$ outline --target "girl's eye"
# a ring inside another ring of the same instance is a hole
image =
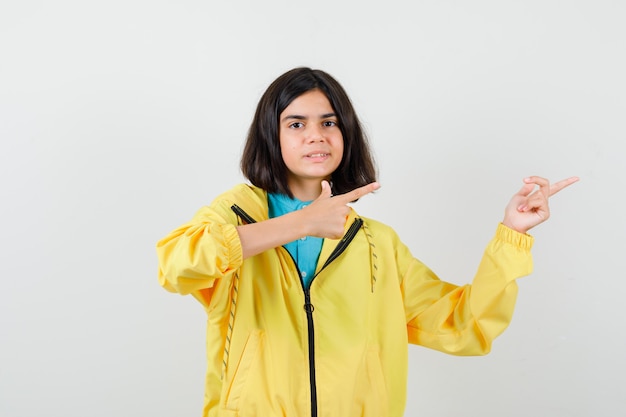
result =
[[[301,122],[295,122],[291,124],[288,126],[291,128],[297,129],[303,127],[303,123]]]
[[[323,124],[323,126],[328,127],[332,127],[337,126],[337,122],[333,121],[324,121]]]

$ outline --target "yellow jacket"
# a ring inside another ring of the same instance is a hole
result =
[[[246,222],[266,220],[268,216],[267,198],[264,190],[242,184],[218,197],[210,206],[200,209],[191,221],[175,230],[157,244],[160,284],[169,291],[192,295],[202,303],[207,313],[207,369],[204,417],[288,416],[339,417],[399,417],[403,415],[406,394],[408,342],[456,355],[481,355],[489,352],[493,341],[508,325],[512,316],[517,293],[515,279],[530,273],[532,237],[518,233],[500,224],[487,248],[471,285],[458,286],[439,280],[431,270],[413,256],[390,227],[352,212],[346,224],[346,235],[342,240],[324,240],[316,273],[309,289],[304,289],[296,266],[287,250],[278,247],[243,261],[236,225]]]

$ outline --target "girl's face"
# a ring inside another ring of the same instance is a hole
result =
[[[315,190],[319,194],[321,180],[328,179],[341,163],[343,152],[343,138],[338,125],[338,119],[328,99],[321,91],[316,89],[307,92],[294,99],[279,116],[279,135],[282,157],[288,169],[288,184],[290,189],[295,196],[307,194],[306,198],[300,199],[310,199],[311,191]]]

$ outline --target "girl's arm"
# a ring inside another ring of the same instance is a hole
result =
[[[533,241],[531,236],[519,233],[500,224],[493,239],[487,247],[482,260],[471,285],[458,286],[439,280],[433,272],[414,258],[408,263],[403,280],[402,289],[407,317],[407,329],[410,342],[455,355],[483,355],[490,351],[493,340],[506,329],[512,319],[518,288],[515,280],[532,272],[532,258],[530,252]],[[402,247],[401,259],[408,259],[409,253]]]
[[[379,188],[378,183],[372,183],[342,195],[332,196],[330,187],[327,181],[322,181],[322,190],[320,196],[305,208],[279,217],[260,222],[238,226],[237,230],[240,239],[244,259],[285,244],[306,236],[312,236],[324,238],[337,239],[341,238],[345,231],[345,223],[350,211],[349,203]]]
[[[506,208],[504,220],[497,228],[496,235],[487,247],[474,279],[471,285],[457,286],[440,281],[429,269],[413,258],[406,267],[402,287],[408,322],[408,335],[411,342],[456,355],[477,355],[489,353],[492,342],[509,324],[513,314],[518,288],[515,280],[532,272],[532,259],[530,251],[534,239],[525,232],[549,218],[548,198],[576,181],[578,177],[571,177],[553,184],[541,177],[524,178],[525,185],[515,194]],[[410,257],[405,253],[398,258],[401,263]]]
[[[309,235],[307,224],[307,217],[304,209],[271,219],[254,223],[238,226],[237,231],[241,244],[243,259],[246,259],[270,249],[278,247],[303,237]]]

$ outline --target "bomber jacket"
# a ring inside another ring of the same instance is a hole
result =
[[[516,278],[529,274],[532,269],[531,249],[534,238],[498,224],[494,237],[487,246],[472,283],[462,287],[442,281],[426,266],[412,255],[392,228],[372,219],[360,217],[353,209],[347,220],[345,237],[338,240],[324,239],[316,273],[308,289],[303,286],[297,266],[286,249],[280,247],[243,260],[237,225],[268,219],[267,193],[256,187],[241,183],[199,210],[190,222],[174,230],[157,244],[159,282],[168,291],[192,295],[203,305],[207,315],[207,364],[204,417],[302,417],[402,417],[405,408],[409,342],[455,355],[482,355],[489,352],[493,341],[510,323],[517,294]]]

